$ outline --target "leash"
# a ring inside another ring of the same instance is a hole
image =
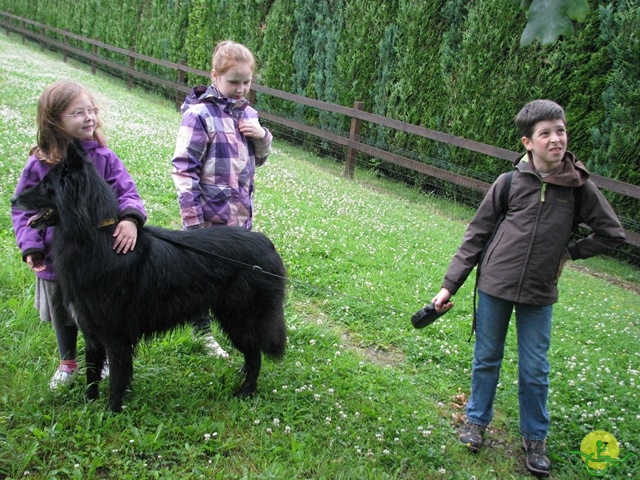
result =
[[[148,231],[155,237],[166,242],[178,247],[186,249],[204,256],[215,258],[226,262],[250,269],[255,272],[267,275],[284,280],[288,283],[318,291],[329,293],[333,296],[339,295],[343,297],[376,307],[389,312],[411,315],[415,312],[402,311],[399,309],[395,309],[373,302],[365,300],[359,297],[350,296],[324,287],[320,287],[298,280],[279,275],[266,271],[258,265],[254,265],[233,259],[190,245],[181,242],[167,237],[160,232],[156,231]]]
[[[230,263],[249,268],[256,272],[287,280],[287,278],[264,270],[258,265],[254,265],[236,260],[190,245],[178,241],[167,237],[157,231],[148,231],[154,236],[159,239],[178,247],[206,256],[219,259]]]

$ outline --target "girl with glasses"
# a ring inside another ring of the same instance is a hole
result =
[[[88,158],[115,192],[120,206],[120,213],[114,233],[113,250],[119,254],[125,254],[135,248],[138,229],[145,223],[147,215],[134,182],[119,157],[107,147],[94,97],[84,86],[70,80],[61,80],[47,87],[39,98],[37,109],[37,145],[32,149],[16,189],[16,194],[39,183],[49,170],[64,157],[68,144],[75,139],[80,140]],[[12,209],[12,220],[17,240],[23,259],[36,275],[35,306],[42,321],[50,321],[55,331],[60,361],[59,365],[49,384],[51,391],[72,383],[78,371],[78,363],[76,357],[78,328],[71,315],[63,306],[57,285],[51,248],[55,227],[36,230],[29,227],[29,219],[37,212]]]

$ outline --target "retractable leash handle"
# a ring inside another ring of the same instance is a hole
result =
[[[420,329],[432,324],[439,318],[443,315],[450,310],[439,311],[441,312],[436,311],[434,303],[431,303],[420,310],[413,315],[411,319],[413,325],[416,329]]]

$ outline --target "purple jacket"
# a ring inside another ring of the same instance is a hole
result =
[[[238,131],[238,119],[243,118],[258,118],[258,114],[245,99],[233,100],[222,96],[214,86],[200,86],[193,89],[182,106],[183,118],[179,129],[173,161],[172,177],[177,190],[182,220],[184,228],[198,228],[206,224],[240,226],[251,230],[252,223],[255,167],[264,164],[271,150],[272,135],[267,129],[263,139],[248,139]]]
[[[99,173],[112,188],[118,199],[120,210],[120,219],[127,217],[136,221],[140,228],[146,221],[147,215],[142,201],[138,193],[134,182],[120,159],[113,151],[106,147],[101,147],[97,141],[83,141],[82,145],[89,159],[91,159]],[[12,220],[18,246],[22,252],[23,260],[28,254],[39,252],[44,255],[45,270],[35,274],[40,278],[47,280],[56,280],[54,260],[52,256],[51,245],[55,228],[51,227],[41,230],[32,229],[27,225],[28,219],[37,212],[20,210],[12,207]],[[52,166],[31,155],[25,166],[15,192],[16,194],[39,183]]]

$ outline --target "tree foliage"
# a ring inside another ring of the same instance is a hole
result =
[[[522,149],[512,118],[527,101],[544,97],[558,102],[566,109],[571,150],[594,172],[636,184],[640,183],[640,39],[640,0],[435,0],[423,3],[412,0],[147,0],[0,0],[0,9],[123,48],[134,46],[139,53],[174,62],[184,60],[191,67],[209,71],[212,49],[218,41],[228,38],[247,44],[257,57],[257,82],[277,89],[346,106],[362,100],[366,111],[512,150]],[[361,136],[370,143],[415,153],[423,161],[436,161],[489,179],[509,167],[503,161],[365,123]],[[348,119],[264,95],[259,97],[260,107],[277,111],[331,130],[348,131]],[[638,219],[640,209],[636,202],[616,211]],[[167,76],[176,74],[157,65],[144,65],[145,69]],[[115,61],[128,61],[120,54],[108,54]],[[188,83],[202,83],[205,79],[189,76]]]
[[[521,8],[525,11],[527,18],[527,24],[521,36],[521,45],[530,45],[537,37],[545,45],[556,43],[561,36],[570,37],[574,32],[574,27],[572,21],[583,22],[586,17],[589,7],[587,0],[521,0]]]

